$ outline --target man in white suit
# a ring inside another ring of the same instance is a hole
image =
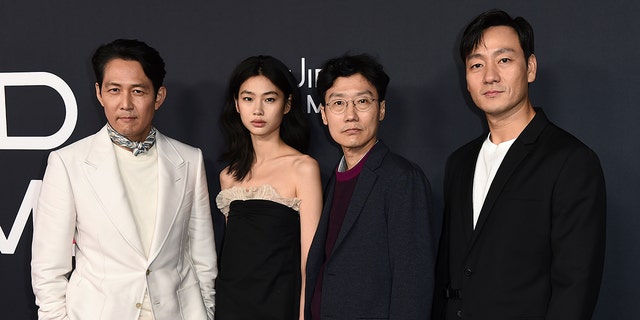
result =
[[[152,125],[153,116],[166,98],[166,89],[162,84],[165,75],[164,62],[156,50],[139,41],[121,39],[99,47],[92,58],[96,79],[96,96],[105,110],[107,124],[97,133],[50,154],[36,213],[33,239],[32,282],[40,319],[116,319],[120,320],[149,319],[214,319],[214,280],[217,274],[215,245],[206,178],[201,151],[162,135]],[[71,243],[75,241],[75,269],[72,265]]]

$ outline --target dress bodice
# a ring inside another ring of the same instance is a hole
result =
[[[267,200],[282,204],[298,212],[301,201],[299,198],[283,198],[272,186],[267,184],[255,187],[251,187],[247,188],[238,186],[222,190],[216,197],[216,203],[218,208],[226,217],[229,214],[231,201],[239,200],[245,201],[248,200]]]
[[[300,218],[299,211],[300,198],[284,199],[270,184],[257,187],[235,187],[223,190],[216,197],[217,206],[227,218],[220,260],[219,274],[216,280],[216,320],[251,320],[258,319],[297,320],[299,316],[299,309],[301,278]]]

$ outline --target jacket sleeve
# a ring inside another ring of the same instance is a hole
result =
[[[210,207],[209,196],[204,163],[201,151],[198,149],[198,159],[195,186],[194,199],[189,226],[190,251],[199,281],[202,295],[207,311],[208,319],[213,320],[215,308],[215,294],[214,283],[217,276],[217,259],[215,247],[214,232]]]
[[[397,178],[394,184],[390,188],[390,201],[385,201],[387,208],[389,252],[392,276],[391,304],[389,314],[389,319],[400,319],[404,320],[417,319],[423,319],[430,314],[434,281],[434,262],[435,248],[431,212],[431,192],[429,183],[421,170],[414,166],[412,170]]]
[[[40,320],[53,319],[67,319],[66,300],[67,277],[72,270],[72,246],[75,229],[76,214],[71,183],[64,162],[56,152],[52,152],[49,156],[48,163],[40,192],[37,208],[34,212],[34,228],[32,246],[31,272],[33,289],[36,299],[36,303],[39,307],[38,314]]]
[[[590,319],[597,301],[603,269],[605,244],[606,197],[604,179],[598,158],[592,151],[585,147],[574,151],[565,162],[553,190],[551,238],[552,250],[551,281],[551,298],[546,316],[546,320],[567,320]]]
[[[449,201],[448,197],[450,194],[448,185],[449,177],[449,169],[450,165],[448,161],[445,171],[444,186],[444,209],[442,225],[442,229],[438,246],[435,273],[435,280],[433,301],[432,310],[432,320],[440,320],[445,319],[445,315],[447,303],[444,294],[446,288],[448,288],[450,282],[449,265],[449,232],[450,218],[448,210]]]

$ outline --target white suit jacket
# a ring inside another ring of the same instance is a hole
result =
[[[34,219],[34,233],[32,247],[32,282],[40,319],[91,319],[130,320],[138,319],[144,294],[147,289],[156,320],[171,319],[213,319],[214,305],[214,281],[217,274],[215,246],[206,177],[201,151],[158,133],[155,146],[158,154],[158,190],[148,190],[158,193],[157,213],[153,238],[148,259],[144,252],[120,174],[113,146],[105,127],[97,133],[50,154]],[[76,243],[76,266],[72,267],[72,240]]]

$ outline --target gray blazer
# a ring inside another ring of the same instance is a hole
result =
[[[430,312],[433,283],[435,245],[431,217],[430,184],[418,166],[391,152],[383,142],[379,141],[370,152],[359,176],[353,195],[332,253],[324,269],[321,314],[322,319],[426,319]],[[323,212],[309,252],[307,267],[305,318],[310,320],[310,303],[318,275],[325,258],[324,250],[335,183],[335,173],[327,184]]]

